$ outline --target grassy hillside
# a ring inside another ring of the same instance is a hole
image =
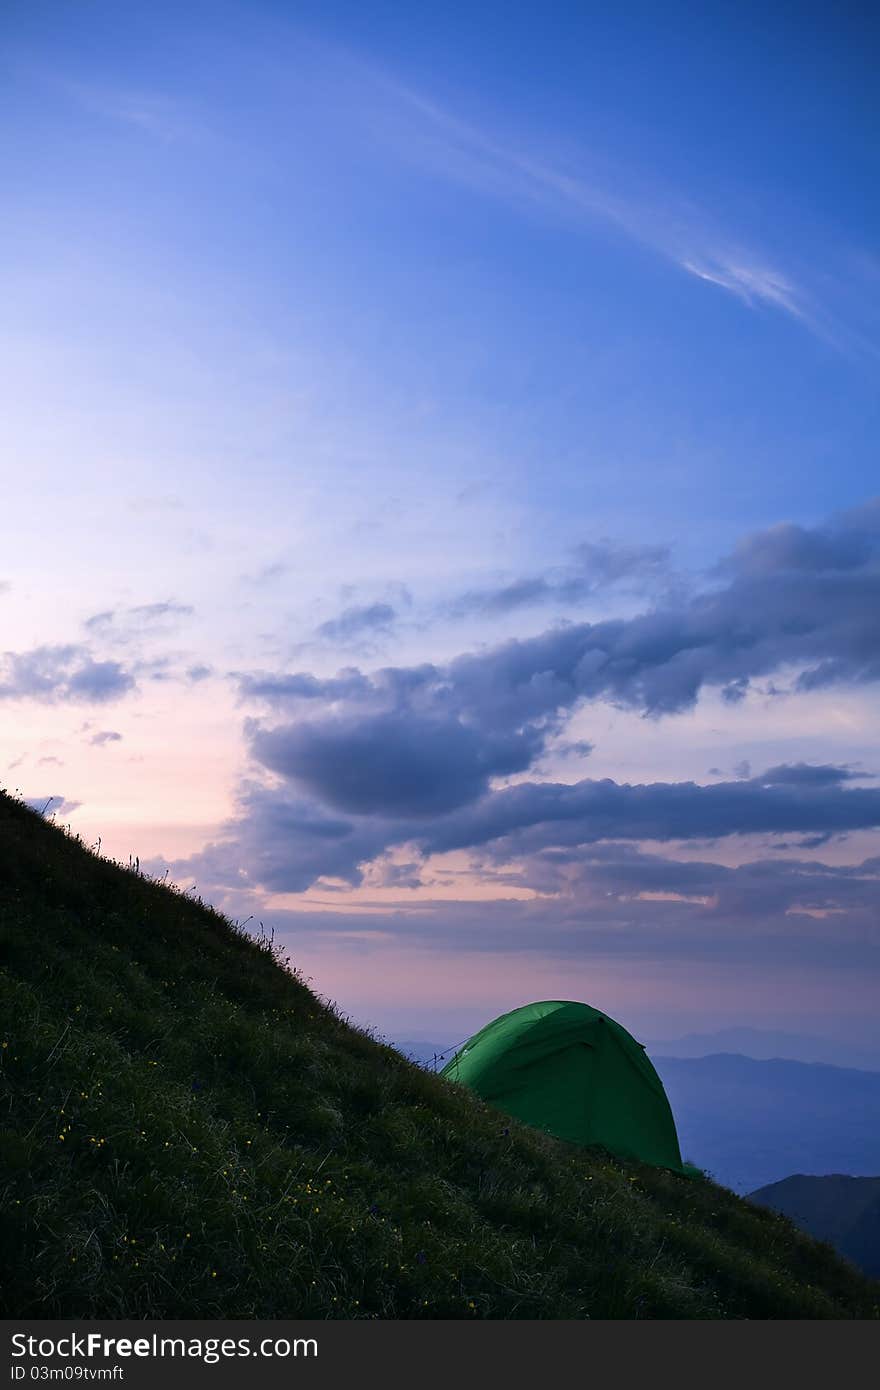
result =
[[[570,1148],[522,1128],[352,1027],[317,999],[275,956],[211,910],[93,854],[18,803],[0,794],[0,884],[2,1095],[0,1099],[0,1310],[4,1315],[146,1317],[831,1317],[877,1316],[878,1289],[775,1213],[751,1206],[718,1187]]]

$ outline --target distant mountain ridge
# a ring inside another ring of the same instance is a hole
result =
[[[736,1026],[709,1033],[691,1033],[676,1039],[656,1040],[642,1040],[650,1055],[684,1058],[695,1058],[724,1053],[739,1055],[757,1060],[788,1060],[845,1067],[851,1069],[880,1071],[880,1045],[871,1047],[819,1037],[741,1026]]]
[[[816,1174],[842,1173],[868,1177],[880,1172],[880,1073],[779,1059],[760,1061],[727,1053],[693,1059],[651,1056],[665,1086],[675,1115],[682,1153],[726,1185],[743,1194],[778,1181],[796,1171]]]
[[[880,1177],[856,1177],[840,1174],[818,1176],[797,1174],[748,1194],[750,1201],[784,1214],[799,1227],[816,1238],[827,1241],[871,1277],[880,1278]]]

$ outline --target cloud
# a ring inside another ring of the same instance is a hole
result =
[[[628,592],[643,593],[649,589],[672,584],[673,580],[669,565],[669,551],[667,546],[627,546],[607,540],[581,543],[575,548],[573,563],[548,573],[522,577],[494,587],[467,591],[447,605],[451,616],[462,617],[480,614],[491,616],[503,615],[524,607],[553,604],[566,605],[579,603],[604,590],[624,587]]]
[[[792,271],[772,262],[766,252],[719,225],[709,208],[646,176],[620,166],[612,172],[601,170],[588,151],[562,159],[547,153],[525,132],[506,139],[468,122],[426,96],[360,63],[346,64],[350,92],[360,88],[368,124],[374,134],[401,157],[448,180],[470,188],[482,196],[508,202],[527,214],[536,212],[576,226],[603,225],[656,253],[696,279],[723,289],[751,308],[766,307],[783,313],[825,338],[830,336],[815,298]]]
[[[290,792],[246,782],[239,790],[236,818],[224,827],[220,838],[190,858],[170,864],[174,880],[195,879],[198,883],[221,889],[263,888],[275,892],[303,892],[320,878],[338,878],[355,885],[362,880],[360,865],[373,860],[383,851],[388,827],[370,819],[358,819],[329,813],[313,801]]]
[[[478,731],[456,718],[401,710],[357,718],[326,718],[314,723],[302,722],[270,730],[254,727],[251,739],[251,755],[266,768],[290,780],[332,808],[355,814],[435,815],[476,799],[488,788],[489,778],[526,770],[537,753],[541,735],[534,729],[493,733]]]
[[[584,702],[602,700],[658,718],[691,709],[705,687],[717,687],[729,703],[744,699],[754,679],[789,667],[797,671],[795,690],[836,682],[862,683],[880,680],[880,509],[873,502],[820,528],[791,528],[781,546],[778,527],[752,536],[726,561],[727,582],[631,618],[556,626],[539,635],[458,657],[442,666],[383,667],[369,675],[352,666],[327,679],[308,673],[253,673],[239,677],[239,692],[287,714],[289,720],[268,731],[260,719],[247,726],[256,760],[345,809],[398,812],[406,801],[401,789],[407,761],[418,770],[419,804],[438,812],[482,795],[486,779],[525,770],[541,754],[572,712]],[[851,562],[847,546],[850,536],[858,560]]]
[[[753,785],[771,786],[792,786],[804,788],[820,788],[837,785],[855,780],[866,779],[872,780],[875,774],[847,767],[840,767],[826,764],[818,765],[800,762],[795,764],[785,764],[772,767],[752,780]],[[744,776],[748,777],[750,772],[748,762],[741,764],[746,770]]]
[[[289,566],[285,563],[280,561],[271,563],[251,573],[241,574],[240,581],[244,584],[257,587],[262,587],[271,584],[284,576],[289,570]]]
[[[844,514],[837,521],[810,529],[791,523],[780,523],[745,537],[736,547],[733,554],[720,562],[718,569],[721,574],[730,573],[742,576],[763,577],[783,571],[807,573],[839,572],[844,573],[865,568],[877,561],[878,537],[880,533],[880,498],[876,498]]]
[[[83,626],[96,639],[111,641],[116,644],[129,642],[147,636],[168,632],[182,619],[191,616],[195,610],[190,606],[170,600],[99,612],[86,619]]]
[[[692,708],[704,687],[715,686],[729,700],[744,699],[754,679],[783,669],[794,673],[793,696],[811,680],[861,682],[880,679],[880,507],[875,501],[816,527],[773,527],[746,538],[713,574],[715,584],[632,618],[559,625],[533,637],[458,656],[443,665],[388,666],[367,673],[350,666],[327,678],[307,672],[240,674],[241,698],[264,702],[269,713],[246,720],[245,731],[254,765],[284,782],[256,798],[264,820],[276,795],[280,819],[289,827],[288,800],[293,798],[299,835],[312,837],[306,858],[292,845],[290,883],[302,887],[310,872],[358,883],[370,858],[407,844],[423,857],[451,850],[477,851],[493,864],[613,840],[703,840],[734,835],[809,836],[813,842],[880,824],[880,790],[857,785],[867,774],[831,764],[782,764],[755,775],[744,759],[731,777],[705,787],[693,782],[636,785],[586,778],[573,784],[527,779],[547,752],[566,745],[564,727],[574,709],[600,699],[659,719]],[[273,882],[285,881],[281,848],[272,858]]]
[[[117,699],[131,691],[135,684],[133,676],[117,662],[95,660],[88,649],[81,645],[69,644],[34,648],[22,653],[6,652],[0,660],[0,699],[21,699],[28,698],[52,702],[61,700],[73,702],[102,703]]]
[[[316,628],[316,635],[323,640],[339,643],[345,643],[368,634],[376,635],[389,633],[397,617],[396,611],[389,603],[377,602],[369,605],[359,606],[351,606],[343,610],[336,618],[325,621]]]
[[[371,904],[368,915],[355,908],[259,908],[262,916],[295,943],[366,934],[418,948],[523,956],[535,960],[593,964],[611,960],[691,967],[697,964],[743,965],[751,973],[764,967],[817,973],[823,987],[836,977],[838,988],[880,965],[876,926],[880,902],[880,858],[869,858],[858,864],[838,866],[816,860],[760,858],[733,868],[707,860],[682,862],[616,842],[590,847],[575,861],[556,861],[548,854],[530,863],[515,885],[531,884],[538,896],[449,901],[421,896]],[[409,859],[395,868],[381,859],[370,883],[390,889],[412,886],[417,863]],[[212,880],[213,858],[208,854],[189,861],[201,888]],[[225,874],[230,902],[248,900],[248,879]],[[220,864],[229,863],[223,845],[210,848]],[[260,877],[271,880],[273,873],[264,866]],[[257,815],[261,831],[272,825]],[[498,879],[498,894],[504,894],[504,879]]]
[[[81,83],[65,82],[63,86],[69,95],[93,115],[119,123],[166,144],[181,144],[199,147],[213,144],[216,138],[202,115],[193,107],[158,91],[114,89]]]
[[[680,262],[681,267],[696,277],[731,292],[749,306],[763,303],[782,310],[800,321],[810,323],[803,291],[793,284],[789,278],[777,269],[753,259],[744,259],[740,253],[721,249],[712,251],[706,249],[701,260],[684,255]]]
[[[634,785],[586,778],[574,784],[528,782],[484,793],[476,803],[445,809],[441,803],[426,803],[415,780],[385,798],[344,787],[340,802],[353,808],[346,814],[328,802],[326,781],[320,782],[321,799],[305,790],[302,777],[291,778],[293,785],[269,786],[250,781],[240,791],[237,815],[206,850],[173,868],[222,887],[245,886],[277,892],[303,892],[320,879],[339,878],[355,887],[363,882],[367,866],[392,850],[407,846],[412,880],[413,864],[452,850],[470,851],[480,873],[544,891],[559,891],[603,842],[698,842],[742,835],[778,836],[789,833],[820,838],[880,826],[880,788],[849,788],[850,770],[798,765],[773,769],[752,779],[705,786],[691,782]],[[460,799],[463,782],[453,782]]]
[[[248,673],[232,672],[233,677],[237,682],[240,696],[244,699],[259,699],[274,705],[294,704],[305,701],[357,700],[370,697],[374,690],[374,683],[355,668],[345,668],[329,679],[319,678],[309,673],[275,674],[264,672]]]
[[[104,730],[96,733],[89,738],[89,744],[96,746],[105,746],[110,743],[117,742],[122,740],[122,735],[116,731],[108,730]]]
[[[60,795],[52,796],[24,797],[25,804],[44,816],[54,816],[60,814],[69,815],[82,804],[78,801],[72,801]]]
[[[836,769],[837,778],[828,776],[829,768],[812,769],[800,764],[793,769],[779,768],[750,779],[704,785],[692,782],[635,784],[586,779],[573,784],[528,782],[489,793],[481,801],[431,825],[419,841],[427,853],[492,844],[496,860],[524,857],[550,847],[576,847],[605,840],[669,841],[710,840],[736,835],[798,833],[827,835],[880,826],[880,788],[845,788],[848,770]]]

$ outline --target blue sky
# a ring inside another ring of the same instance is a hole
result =
[[[467,1029],[535,994],[574,993],[654,1035],[772,1018],[844,1037],[869,1030],[877,984],[875,755],[879,525],[876,503],[880,302],[873,18],[863,8],[597,5],[116,5],[48,2],[6,6],[2,61],[4,478],[2,770],[5,780],[114,854],[164,866],[234,913],[277,923],[303,970],[355,1017],[413,1037]]]

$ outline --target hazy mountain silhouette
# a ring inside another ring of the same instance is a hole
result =
[[[858,1069],[880,1071],[880,1045],[872,1047],[801,1034],[741,1026],[736,1026],[709,1033],[691,1033],[675,1039],[655,1040],[642,1040],[651,1056],[694,1058],[723,1053],[740,1055],[757,1060],[784,1059]]]
[[[880,1171],[880,1073],[783,1060],[758,1061],[740,1056],[722,1054],[693,1059],[652,1056],[674,1110],[683,1155],[738,1192],[748,1192],[799,1172],[821,1175],[832,1173],[872,1176]]]

